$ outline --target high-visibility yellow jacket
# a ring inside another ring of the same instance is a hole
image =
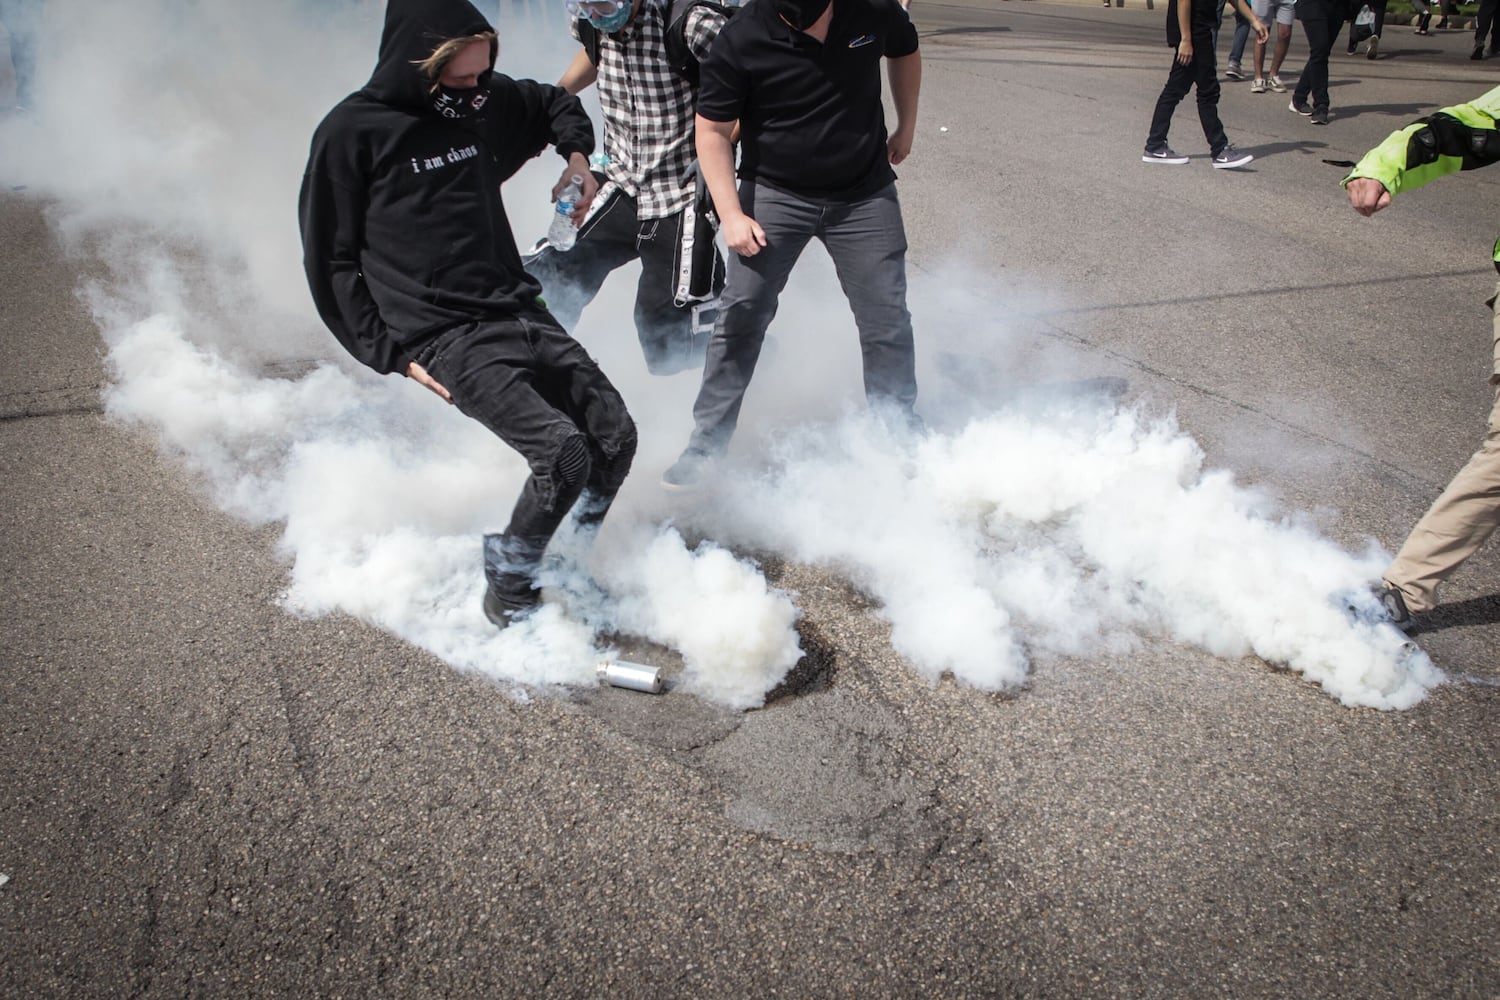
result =
[[[1461,170],[1475,169],[1500,161],[1500,86],[1475,100],[1442,109],[1395,132],[1364,156],[1342,183],[1346,185],[1355,178],[1372,178],[1382,183],[1392,196],[1421,186],[1436,178]],[[1500,310],[1496,311],[1494,327],[1494,365],[1490,382],[1500,386]],[[1500,239],[1496,240],[1493,255],[1496,269],[1500,272]],[[1496,299],[1491,299],[1489,304],[1496,307]]]
[[[1364,156],[1342,183],[1346,185],[1355,178],[1371,178],[1380,181],[1394,197],[1402,192],[1422,186],[1434,179],[1461,170],[1474,169],[1500,161],[1500,86],[1473,101],[1444,108],[1393,133]],[[1496,266],[1500,271],[1500,239],[1493,252]]]

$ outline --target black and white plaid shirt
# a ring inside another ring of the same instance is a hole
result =
[[[639,219],[671,217],[691,202],[695,188],[687,182],[687,171],[696,158],[694,143],[694,90],[668,63],[665,40],[671,0],[647,0],[628,26],[612,36],[601,34],[597,83],[604,124],[604,151],[609,160],[603,171],[607,180],[637,199]],[[687,15],[686,38],[695,57],[703,59],[726,19],[721,13],[698,6]],[[597,205],[607,193],[602,191]]]

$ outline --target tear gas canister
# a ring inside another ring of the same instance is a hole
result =
[[[660,668],[651,665],[621,660],[600,660],[597,667],[597,674],[599,679],[613,686],[655,694],[662,693],[664,684]]]

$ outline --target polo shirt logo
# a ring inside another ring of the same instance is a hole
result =
[[[856,37],[848,43],[848,48],[852,49],[864,46],[875,42],[877,39],[876,35],[867,34]]]

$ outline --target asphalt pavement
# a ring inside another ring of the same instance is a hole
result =
[[[824,568],[767,560],[767,577],[799,594],[808,663],[765,709],[734,714],[678,693],[656,698],[610,689],[523,701],[351,617],[291,618],[276,604],[287,578],[273,526],[251,527],[226,515],[145,435],[103,417],[104,348],[77,290],[97,263],[65,248],[36,195],[0,194],[0,426],[5,498],[0,690],[0,994],[10,997],[1497,997],[1500,987],[1500,546],[1490,546],[1457,575],[1421,644],[1454,681],[1402,713],[1346,708],[1293,672],[1154,640],[1109,656],[1039,658],[1027,688],[1004,696],[921,679],[891,649],[887,627],[856,588]],[[1388,28],[1379,60],[1334,56],[1332,123],[1315,128],[1277,96],[1227,82],[1220,109],[1233,142],[1257,157],[1244,171],[1213,171],[1189,101],[1177,112],[1171,143],[1193,159],[1181,168],[1140,163],[1145,131],[1171,55],[1162,38],[1163,7],[915,1],[925,60],[920,131],[901,181],[915,283],[979,273],[955,300],[1008,318],[1012,380],[1112,377],[1148,407],[1172,408],[1215,465],[1318,519],[1322,531],[1353,547],[1371,535],[1392,548],[1479,442],[1491,398],[1484,382],[1500,169],[1450,177],[1362,220],[1336,187],[1344,167],[1398,125],[1493,87],[1499,62],[1469,62],[1470,34]],[[969,348],[962,317],[919,336]],[[1306,53],[1298,34],[1285,79]]]

